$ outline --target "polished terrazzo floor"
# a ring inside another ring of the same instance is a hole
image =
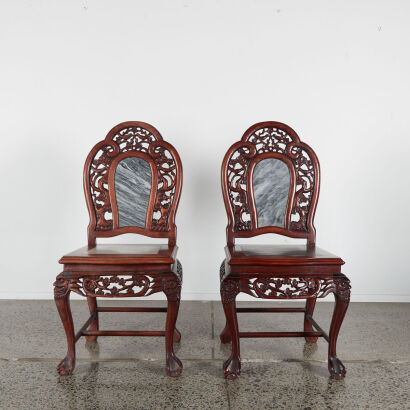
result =
[[[77,344],[77,366],[72,376],[60,377],[54,369],[66,351],[64,331],[52,301],[0,301],[0,409],[163,409],[220,409],[410,409],[410,304],[374,303],[351,303],[339,337],[338,355],[348,369],[346,380],[330,381],[327,369],[327,343],[320,339],[317,344],[306,344],[303,339],[241,339],[242,375],[237,381],[225,381],[222,375],[222,363],[229,355],[230,346],[220,345],[218,335],[224,325],[223,311],[220,302],[182,302],[177,326],[182,334],[181,342],[175,345],[178,357],[183,361],[184,371],[180,378],[168,378],[164,371],[164,338],[101,337],[97,343],[81,339]],[[102,313],[100,328],[111,329],[163,329],[165,314],[149,313]],[[302,322],[302,314],[241,314],[239,321],[241,330],[300,330]],[[333,304],[324,302],[317,305],[315,316],[322,327],[327,327],[330,321]],[[77,325],[88,317],[85,301],[72,301],[72,309]],[[116,301],[116,305],[141,305],[141,301]],[[145,300],[145,304],[165,306],[165,303]],[[238,305],[247,306],[251,304],[243,302]],[[109,300],[101,305],[113,303]]]

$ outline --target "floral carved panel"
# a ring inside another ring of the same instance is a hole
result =
[[[169,213],[174,200],[177,176],[177,169],[175,157],[161,137],[140,126],[128,126],[120,130],[100,144],[92,156],[88,172],[88,187],[96,218],[95,231],[108,231],[113,229],[112,205],[110,201],[108,177],[111,164],[118,155],[131,151],[145,153],[151,158],[155,165],[157,176],[157,186],[152,188],[156,190],[151,223],[147,228],[153,231],[165,232],[169,230]]]
[[[246,278],[240,279],[240,291],[247,293],[252,296],[260,298],[271,299],[305,299],[311,297],[322,298],[332,293],[343,299],[350,299],[350,280],[344,275],[340,274],[332,278],[309,277],[303,276],[294,277],[272,278],[266,277]]]
[[[56,299],[66,297],[70,291],[74,292],[82,296],[101,297],[110,298],[137,297],[148,296],[158,292],[164,292],[169,299],[179,299],[180,295],[181,283],[180,278],[176,275],[165,276],[144,274],[146,275],[116,275],[88,276],[76,278],[66,278],[62,276],[58,276],[54,284],[54,295]]]
[[[299,139],[292,136],[287,132],[277,127],[262,127],[254,131],[239,143],[228,158],[226,179],[228,186],[228,198],[233,211],[234,219],[234,231],[250,231],[256,228],[252,224],[250,194],[248,190],[249,182],[249,168],[252,161],[261,154],[272,153],[281,154],[290,160],[294,168],[296,176],[294,198],[291,207],[289,230],[297,232],[308,232],[308,227],[307,223],[316,181],[316,174],[315,167],[310,154],[304,144],[300,143]]]

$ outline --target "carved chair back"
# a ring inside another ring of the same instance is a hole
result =
[[[170,247],[176,244],[176,234],[175,215],[180,197],[182,182],[182,165],[178,154],[172,145],[166,142],[155,128],[147,123],[130,121],[119,124],[108,133],[105,139],[94,146],[87,158],[84,169],[84,188],[90,219],[88,230],[88,242],[90,246],[95,245],[97,237],[110,237],[126,233],[136,233],[151,237],[167,238]]]
[[[315,230],[313,221],[319,193],[320,181],[320,166],[314,151],[306,144],[301,142],[295,131],[287,125],[277,122],[263,122],[251,126],[245,133],[240,141],[232,145],[224,157],[222,168],[222,186],[224,201],[228,216],[227,243],[231,247],[237,237],[251,237],[267,233],[274,233],[297,238],[306,238],[311,245],[315,245]]]

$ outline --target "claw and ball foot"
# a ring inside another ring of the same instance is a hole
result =
[[[183,367],[181,362],[175,355],[171,355],[167,357],[166,362],[166,372],[168,376],[175,377],[179,376],[182,372]]]
[[[328,366],[331,378],[336,380],[340,380],[344,378],[346,374],[346,370],[345,367],[341,361],[336,357],[330,357],[328,361]]]
[[[179,281],[172,276],[165,278],[163,284],[163,290],[167,298],[168,302],[165,335],[166,365],[166,375],[173,377],[179,376],[182,372],[183,367],[181,361],[175,356],[172,343],[180,341],[181,335],[176,326],[176,322],[179,308],[181,285]]]
[[[225,279],[221,284],[221,298],[226,319],[226,324],[225,328],[219,337],[223,343],[225,342],[231,341],[232,347],[232,353],[229,359],[223,364],[224,378],[232,380],[237,378],[240,374],[241,370],[239,333],[235,301],[236,297],[239,292],[239,282],[236,280]]]
[[[240,359],[234,359],[231,357],[223,364],[224,377],[229,380],[233,380],[237,378],[240,375],[241,371],[241,364]]]
[[[66,376],[71,375],[75,367],[75,358],[72,357],[67,355],[59,364],[57,367],[57,372],[58,372],[60,376]]]
[[[338,335],[350,301],[350,281],[345,275],[341,275],[334,279],[335,293],[334,291],[335,301],[335,305],[330,328],[329,337],[328,367],[332,379],[340,380],[344,378],[346,373],[346,369],[342,363],[338,358],[336,354],[336,347]]]
[[[61,361],[57,367],[57,372],[63,376],[72,374],[75,366],[75,340],[74,329],[69,299],[70,291],[70,281],[62,276],[58,275],[54,284],[54,294],[56,306],[63,324],[67,339],[67,356]]]

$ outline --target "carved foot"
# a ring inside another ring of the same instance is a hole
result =
[[[59,364],[57,367],[57,372],[62,376],[66,376],[71,375],[75,367],[75,361],[74,357],[66,356]]]
[[[305,341],[308,343],[316,343],[318,341],[318,337],[305,337]]]
[[[240,359],[232,359],[231,357],[224,363],[223,368],[224,372],[224,376],[226,379],[233,380],[235,379],[240,375],[241,371],[241,364]]]
[[[179,376],[182,372],[183,367],[181,361],[174,355],[172,355],[167,358],[166,363],[166,372],[168,376],[175,377]]]
[[[336,357],[330,357],[328,363],[329,373],[330,371],[330,377],[333,379],[340,380],[344,378],[346,373],[346,370],[342,362]]]
[[[220,335],[220,339],[221,343],[225,343],[223,344],[230,343],[232,340],[232,338],[230,333],[226,326]]]
[[[175,328],[173,338],[173,342],[176,343],[180,342],[181,338],[181,334],[177,328]]]

